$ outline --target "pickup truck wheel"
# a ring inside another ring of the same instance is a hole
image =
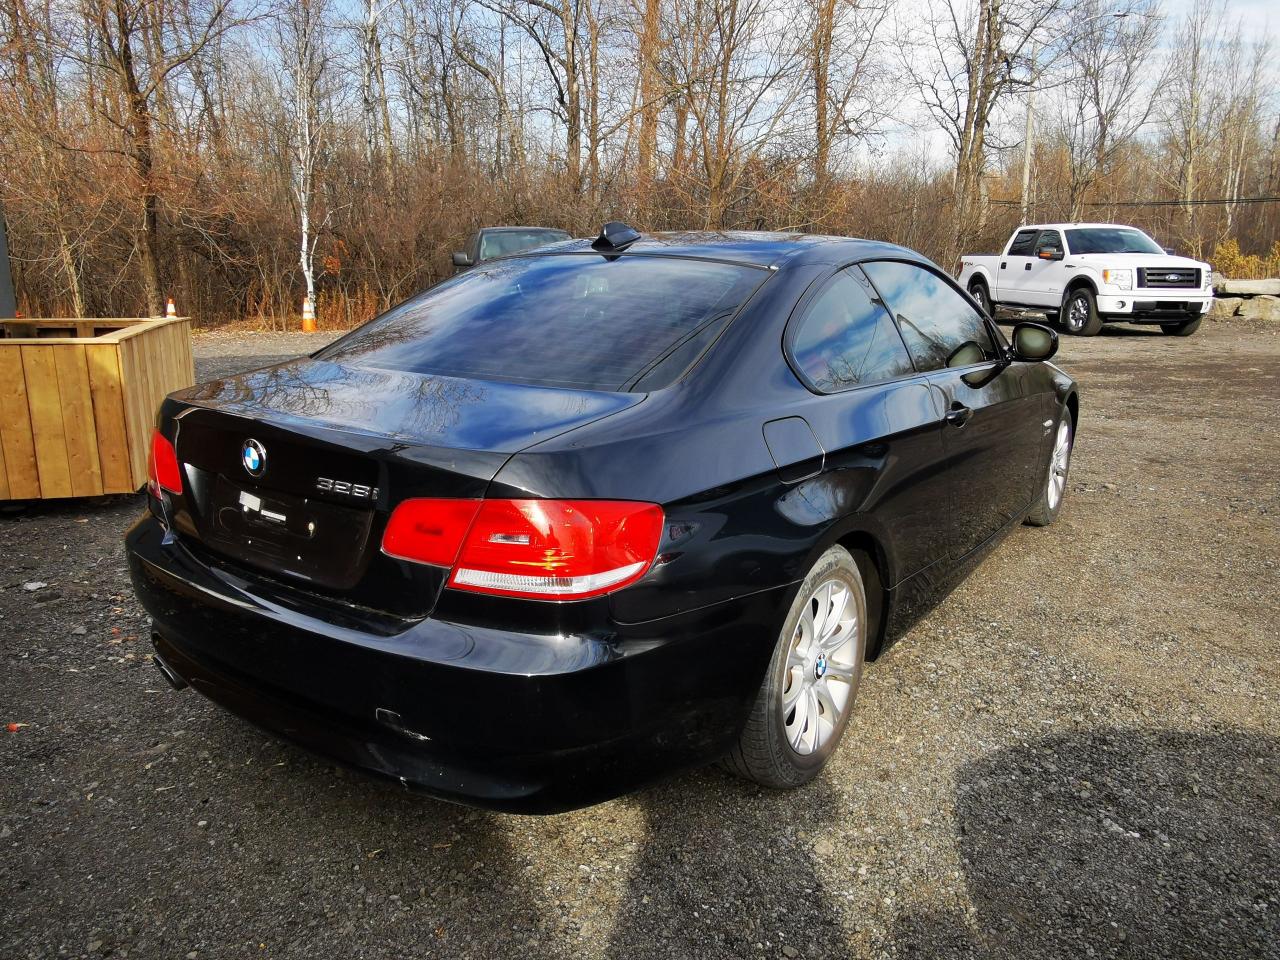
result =
[[[1025,523],[1032,526],[1046,526],[1052,524],[1059,515],[1066,490],[1066,485],[1074,439],[1072,418],[1068,410],[1062,409],[1055,436],[1055,442],[1050,458],[1045,485],[1039,498],[1026,518]]]
[[[1177,324],[1171,324],[1161,325],[1161,329],[1166,335],[1180,336],[1184,337],[1189,336],[1196,332],[1200,326],[1202,318],[1198,317],[1197,318]]]
[[[993,311],[993,307],[988,289],[985,283],[980,280],[975,280],[969,287],[969,292],[971,296],[977,303],[980,308],[989,316],[994,316]]]
[[[1102,320],[1098,313],[1095,295],[1089,287],[1082,286],[1069,291],[1060,314],[1061,321],[1066,331],[1074,335],[1094,336],[1101,330]]]

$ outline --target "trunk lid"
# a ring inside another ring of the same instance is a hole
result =
[[[205,383],[172,396],[162,409],[165,432],[173,438],[184,476],[184,493],[173,505],[172,525],[183,542],[212,561],[252,568],[284,586],[308,590],[326,599],[410,618],[428,615],[448,571],[389,558],[379,550],[386,521],[395,505],[409,497],[481,498],[500,467],[514,452],[641,402],[643,395],[552,388],[408,373],[305,359]]]

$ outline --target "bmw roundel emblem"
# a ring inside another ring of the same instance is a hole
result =
[[[251,477],[260,477],[265,472],[267,457],[265,448],[260,442],[254,439],[247,439],[242,446],[241,453],[242,464]]]

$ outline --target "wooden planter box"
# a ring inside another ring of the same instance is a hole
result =
[[[150,438],[158,405],[167,394],[195,382],[188,317],[153,319],[56,319],[3,321],[4,338],[0,340],[0,500],[90,496],[137,491],[147,480]]]

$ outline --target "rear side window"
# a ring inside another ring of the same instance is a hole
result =
[[[630,390],[643,378],[645,389],[656,389],[674,380],[697,356],[688,357],[689,343],[707,344],[768,275],[765,270],[732,264],[642,256],[603,257],[593,254],[540,256],[483,264],[394,308],[317,355],[322,360],[410,372],[548,386],[615,391]],[[674,356],[688,359],[681,367],[665,361]]]
[[[981,316],[962,295],[936,274],[916,264],[890,261],[876,261],[863,264],[863,268],[895,316],[910,354],[919,370],[930,370],[965,366],[997,358],[995,344]]]
[[[1007,253],[1008,256],[1031,256],[1034,242],[1037,236],[1038,231],[1033,229],[1018,231]]]
[[[834,392],[858,385],[883,381],[915,372],[911,361],[890,316],[861,272],[854,266],[841,271],[828,281],[804,312],[791,342],[792,357],[803,375],[816,390]]]

